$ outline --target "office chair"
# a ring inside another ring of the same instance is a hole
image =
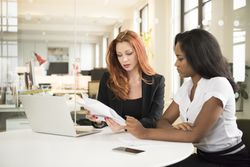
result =
[[[243,134],[242,139],[244,144],[245,144],[248,151],[250,154],[250,130],[249,132],[250,126],[250,119],[237,119],[236,121],[239,129],[243,132]]]
[[[98,94],[99,86],[99,80],[91,80],[93,81],[89,81],[88,84],[88,94],[89,98],[93,98],[96,99]]]
[[[89,98],[91,98],[96,99],[97,97],[98,92],[99,88],[99,80],[94,80],[96,81],[89,81],[88,84],[88,94]],[[98,128],[97,126],[93,125],[93,123],[84,117],[86,116],[84,114],[83,118],[81,118],[76,121],[78,125],[92,125],[97,128]]]

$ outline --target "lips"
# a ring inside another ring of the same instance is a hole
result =
[[[123,67],[125,68],[129,68],[130,64],[124,64]]]

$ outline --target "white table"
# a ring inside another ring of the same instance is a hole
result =
[[[0,166],[3,167],[135,167],[157,167],[164,166],[178,162],[189,156],[193,151],[193,145],[190,143],[168,142],[145,140],[140,140],[135,138],[128,133],[113,134],[107,127],[102,132],[93,135],[78,137],[77,138],[60,136],[37,133],[33,132],[29,129],[25,130],[17,130],[0,133]],[[137,154],[132,154],[114,151],[112,149],[120,146],[130,147],[145,150],[145,152]]]

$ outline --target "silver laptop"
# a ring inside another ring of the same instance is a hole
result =
[[[73,121],[71,117],[70,110],[66,102],[66,97],[55,96],[27,95],[21,95],[20,98],[24,108],[27,117],[30,123],[31,127],[33,131],[38,132],[52,134],[68,136],[74,136],[74,137],[92,134],[99,132],[99,130],[97,130],[91,127],[83,127],[83,126],[80,128],[75,126]]]

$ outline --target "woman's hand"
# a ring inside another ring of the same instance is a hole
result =
[[[100,122],[99,123],[102,121],[98,121],[98,116],[90,114],[89,110],[88,112],[87,110],[85,117],[86,118],[91,121],[94,122],[98,122],[96,123]]]
[[[180,123],[172,126],[176,129],[186,131],[192,131],[193,125],[193,124],[186,122],[182,122],[184,123]]]
[[[116,122],[111,118],[107,117],[105,117],[105,121],[107,124],[111,129],[114,133],[121,132],[123,129],[124,131],[124,126],[122,126]]]
[[[144,138],[144,136],[146,133],[146,128],[144,128],[142,124],[136,119],[135,118],[130,116],[126,116],[126,124],[125,128],[127,131],[133,135],[138,138]]]

